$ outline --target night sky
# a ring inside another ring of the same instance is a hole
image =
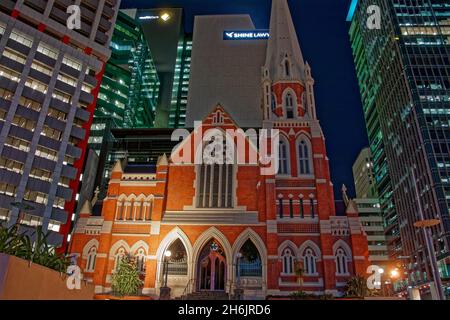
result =
[[[349,23],[345,21],[351,0],[289,0],[291,11],[304,57],[310,63],[315,81],[315,94],[317,111],[326,139],[328,156],[330,159],[332,178],[337,199],[341,198],[340,191],[341,185],[345,182],[351,195],[354,196],[354,186],[351,166],[362,148],[368,145],[363,113],[348,35]],[[185,31],[192,32],[194,15],[215,14],[250,14],[257,28],[266,29],[269,25],[271,0],[122,0],[122,8],[182,7],[185,11]]]

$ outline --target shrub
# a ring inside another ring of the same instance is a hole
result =
[[[70,259],[68,256],[56,253],[54,247],[50,246],[47,241],[49,233],[45,234],[40,226],[35,229],[30,235],[19,233],[19,229],[17,225],[8,228],[0,224],[0,252],[8,255],[15,256],[60,272],[66,272],[68,267],[70,264]]]
[[[128,255],[121,259],[118,263],[117,269],[112,276],[112,286],[113,294],[122,297],[124,296],[137,295],[139,291],[139,288],[143,285],[143,281],[140,278],[139,272],[136,265],[135,259]]]

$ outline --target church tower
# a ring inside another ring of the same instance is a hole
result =
[[[270,33],[265,64],[262,69],[262,94],[263,127],[269,129],[278,129],[280,133],[280,141],[278,153],[279,169],[271,187],[266,188],[266,198],[275,198],[276,210],[272,214],[268,213],[268,225],[276,223],[276,228],[268,229],[268,243],[277,243],[277,251],[269,252],[268,256],[278,256],[278,263],[269,264],[269,272],[279,275],[277,284],[269,283],[269,292],[273,287],[282,290],[292,286],[293,280],[288,275],[290,270],[286,268],[286,259],[296,252],[301,256],[297,261],[305,273],[305,280],[311,286],[321,282],[323,292],[336,294],[337,290],[342,290],[349,273],[358,274],[365,274],[367,244],[357,216],[337,216],[324,136],[316,114],[314,94],[314,82],[309,64],[304,60],[289,8],[287,0],[273,0],[270,24]],[[310,260],[306,258],[306,252],[315,252],[317,260],[321,251],[322,261],[317,268],[308,266]],[[352,261],[351,271],[346,269],[346,263],[337,263],[337,255],[346,251],[346,256],[342,261]],[[316,270],[320,277],[315,277]],[[290,239],[286,240],[288,234]]]
[[[305,198],[314,198],[318,205],[317,212],[323,219],[335,214],[333,190],[329,170],[329,161],[326,154],[325,139],[316,114],[314,94],[314,82],[309,64],[304,60],[290,12],[287,0],[273,0],[270,24],[270,38],[268,42],[267,53],[265,65],[262,69],[262,87],[264,99],[262,104],[264,117],[263,124],[264,128],[280,129],[279,168],[277,177],[285,181],[292,180],[294,184],[299,183],[310,186]]]

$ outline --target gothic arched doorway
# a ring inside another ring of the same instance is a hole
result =
[[[205,245],[201,251],[198,262],[198,290],[204,290],[221,291],[225,290],[226,268],[226,259],[223,248],[220,246],[219,242],[214,239],[212,239]]]

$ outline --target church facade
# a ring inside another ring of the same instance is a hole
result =
[[[266,63],[261,69],[262,111],[264,118],[261,128],[276,132],[279,142],[268,148],[268,154],[276,154],[277,170],[270,173],[253,140],[244,134],[227,110],[227,106],[215,106],[193,133],[183,136],[183,140],[170,156],[161,155],[156,166],[127,164],[126,159],[117,163],[112,172],[107,195],[103,202],[101,216],[94,216],[89,201],[84,205],[73,236],[71,249],[85,277],[96,285],[96,293],[106,293],[111,291],[111,277],[124,255],[134,256],[143,281],[142,293],[157,296],[166,279],[173,298],[203,291],[233,294],[240,288],[248,298],[263,298],[269,295],[286,295],[299,290],[312,293],[340,295],[349,277],[358,274],[365,274],[368,263],[368,244],[355,207],[351,201],[345,216],[338,216],[336,212],[324,136],[316,115],[314,95],[314,83],[309,65],[304,62],[286,0],[273,0]],[[238,144],[244,152],[228,156],[227,149],[236,151]],[[205,161],[205,155],[213,156],[214,160]],[[251,155],[255,153],[257,161],[250,161]]]

